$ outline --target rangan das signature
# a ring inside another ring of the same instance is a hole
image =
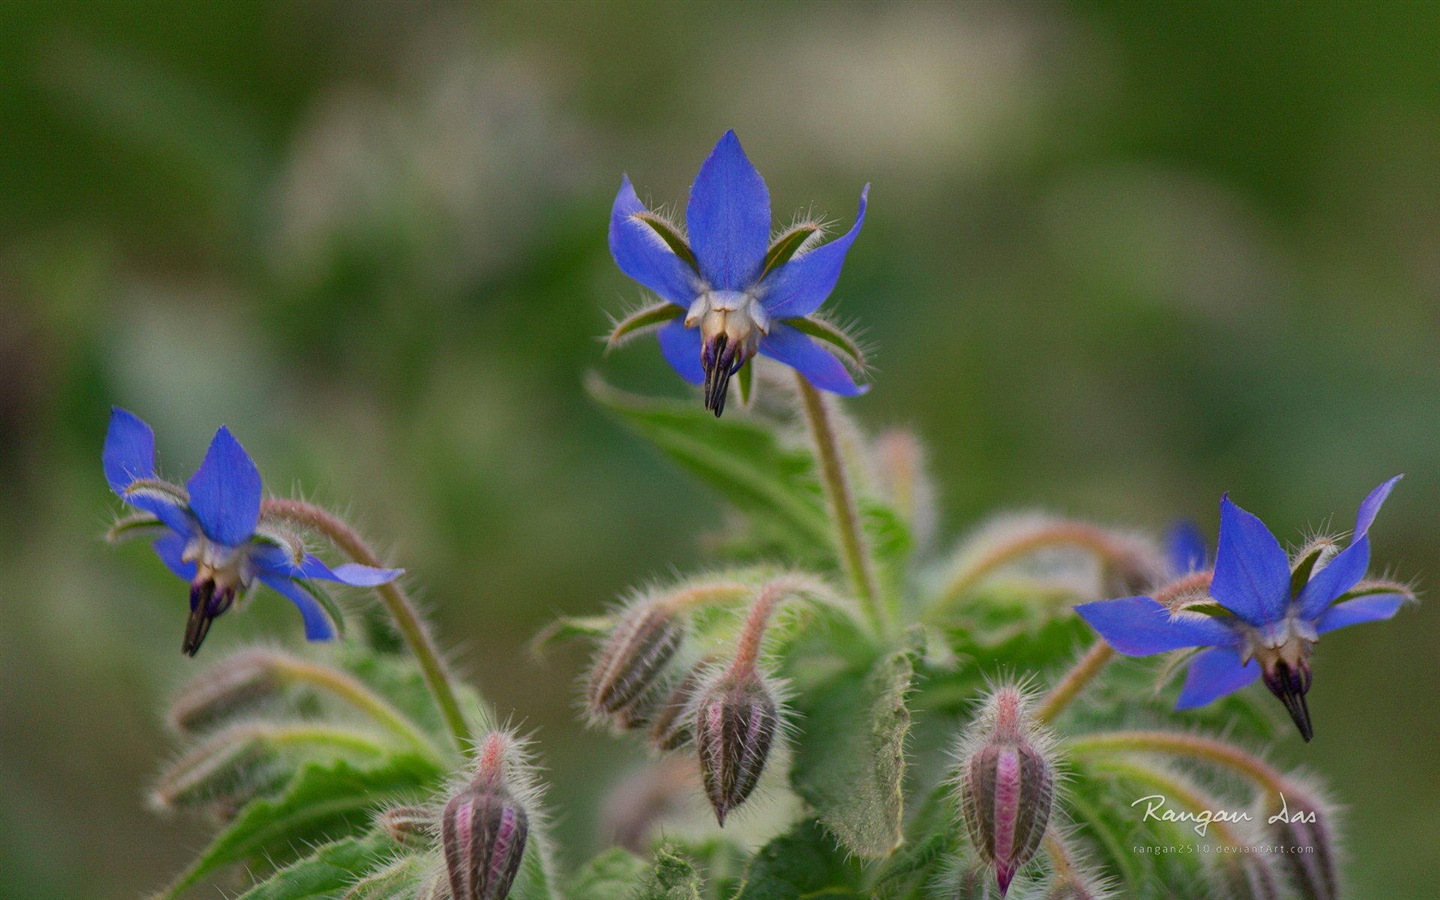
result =
[[[1205,836],[1211,822],[1236,823],[1252,821],[1254,816],[1248,811],[1215,810],[1186,810],[1178,811],[1167,808],[1168,800],[1162,793],[1140,798],[1132,802],[1131,807],[1145,804],[1142,821],[1152,820],[1175,823],[1193,823],[1195,832],[1201,837]],[[1314,824],[1317,820],[1316,813],[1302,810],[1290,814],[1288,805],[1282,792],[1280,796],[1281,809],[1267,820],[1267,824],[1284,823]]]

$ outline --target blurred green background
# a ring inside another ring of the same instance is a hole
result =
[[[191,472],[216,425],[229,423],[280,494],[295,488],[352,512],[413,573],[463,671],[542,742],[570,855],[594,848],[595,804],[639,751],[569,724],[578,649],[535,663],[522,645],[554,613],[594,611],[629,584],[700,562],[717,504],[592,406],[581,386],[591,368],[629,387],[684,394],[649,341],[602,360],[605,315],[641,298],[607,257],[605,219],[622,171],[654,200],[680,202],[704,153],[731,126],[770,182],[778,219],[808,207],[848,221],[863,183],[873,182],[870,215],[835,297],[837,310],[863,323],[879,354],[876,389],[852,408],[871,427],[912,423],[928,441],[951,537],[991,511],[1035,506],[1149,528],[1189,514],[1211,530],[1225,489],[1292,540],[1331,522],[1344,529],[1365,492],[1393,472],[1408,472],[1377,528],[1377,560],[1426,586],[1440,542],[1432,511],[1440,504],[1440,3],[510,4],[3,0],[0,4],[0,898],[133,897],[164,882],[206,838],[205,825],[150,815],[143,790],[170,747],[159,721],[164,697],[196,667],[179,655],[185,592],[142,545],[110,549],[99,538],[116,506],[100,476],[99,451],[110,403],[124,404],[154,424],[168,473]],[[1325,639],[1312,698],[1317,741],[1276,751],[1323,774],[1348,808],[1354,897],[1435,897],[1439,798],[1435,605]],[[296,640],[294,610],[262,592],[248,613],[222,619],[204,650],[212,660],[252,638]]]

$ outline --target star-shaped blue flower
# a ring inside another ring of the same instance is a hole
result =
[[[705,407],[721,415],[730,380],[757,353],[793,367],[816,388],[846,396],[864,393],[837,352],[858,368],[864,368],[857,346],[838,328],[812,316],[835,288],[847,252],[864,223],[868,186],[862,191],[856,220],[848,233],[819,247],[820,226],[803,222],[771,240],[771,212],[767,185],[746,156],[734,131],[727,131],[705,160],[691,189],[686,215],[688,236],[643,205],[626,176],[612,207],[609,236],[611,254],[623,272],[660,296],[664,303],[642,310],[619,323],[611,342],[656,326],[663,355],[683,378],[704,388]]]
[[[300,609],[308,640],[329,640],[336,636],[337,622],[308,582],[318,578],[354,586],[375,586],[394,580],[402,571],[347,564],[332,568],[305,550],[297,537],[261,524],[262,483],[257,468],[244,449],[224,426],[217,431],[200,467],[183,488],[155,478],[155,442],[152,428],[130,412],[113,408],[102,455],[104,472],[112,490],[131,506],[146,514],[138,524],[162,528],[166,532],[152,543],[157,554],[175,574],[191,583],[190,613],[182,650],[191,657],[197,652],[214,619],[226,611],[257,579],[291,600]]]
[[[1209,596],[1218,606],[1176,609],[1144,596],[1079,604],[1075,610],[1116,650],[1128,656],[1146,656],[1185,648],[1208,647],[1192,660],[1176,708],[1197,708],[1236,691],[1261,678],[1284,705],[1307,742],[1314,735],[1305,698],[1311,683],[1310,654],[1322,634],[1350,625],[1390,618],[1411,595],[1404,586],[1387,582],[1361,583],[1369,566],[1370,548],[1367,531],[1400,475],[1373,490],[1360,506],[1351,543],[1326,561],[1326,544],[1304,554],[1292,564],[1276,538],[1259,519],[1223,497],[1219,538]],[[1192,539],[1189,557],[1196,558]]]

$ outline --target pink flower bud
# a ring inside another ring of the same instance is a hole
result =
[[[728,814],[748,798],[762,774],[780,722],[777,702],[772,691],[752,665],[737,672],[733,666],[723,671],[702,689],[696,704],[693,729],[705,792],[722,827]]]
[[[453,900],[505,900],[521,867],[529,829],[529,816],[505,784],[504,755],[509,743],[508,735],[492,734],[483,744],[476,775],[469,785],[453,796],[446,805],[441,817],[441,836]]]
[[[961,808],[968,834],[980,859],[994,867],[996,879],[1003,897],[1019,868],[1029,861],[1040,846],[1048,824],[1054,797],[1055,769],[1049,755],[1049,740],[1029,718],[1022,693],[1011,685],[996,690],[961,747],[958,783]]]

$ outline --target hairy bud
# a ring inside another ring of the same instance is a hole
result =
[[[1335,900],[1340,894],[1337,861],[1337,848],[1333,825],[1333,807],[1315,791],[1293,782],[1285,785],[1281,808],[1264,811],[1259,820],[1266,824],[1268,838],[1282,850],[1275,855],[1275,863],[1285,875],[1296,894],[1304,900]]]
[[[188,684],[172,701],[167,717],[170,727],[180,733],[196,733],[222,721],[230,719],[276,694],[282,686],[282,680],[275,664],[277,654],[272,650],[252,648],[231,656],[220,665],[214,666]]]
[[[780,723],[778,705],[771,689],[751,664],[737,671],[734,666],[724,670],[701,690],[695,708],[693,730],[705,792],[722,827],[728,814],[746,800],[754,789],[763,771]]]
[[[1281,900],[1285,895],[1279,877],[1272,867],[1268,854],[1255,853],[1229,854],[1224,857],[1219,872],[1224,896],[1236,900]]]
[[[994,896],[993,879],[985,867],[970,865],[965,865],[953,875],[954,892],[943,894],[956,900],[990,900]]]
[[[406,846],[419,847],[429,847],[434,840],[435,824],[433,812],[422,807],[410,806],[401,806],[383,810],[376,818],[376,824],[383,828],[395,842]]]
[[[507,897],[521,866],[529,830],[529,817],[524,807],[508,786],[504,771],[506,751],[510,748],[510,736],[495,732],[484,740],[475,778],[447,802],[441,817],[441,836],[452,900],[502,900]]]
[[[661,752],[677,751],[693,739],[693,719],[687,715],[701,682],[701,667],[696,667],[689,670],[651,715],[647,737],[652,747]]]
[[[163,771],[151,791],[149,798],[150,805],[157,810],[207,807],[222,820],[228,819],[228,811],[250,799],[258,787],[257,780],[265,764],[274,754],[266,747],[270,729],[261,725],[234,726],[217,733],[199,744],[177,759]]]
[[[1029,718],[1022,693],[1011,685],[996,690],[962,745],[958,778],[959,799],[968,835],[980,859],[993,866],[1002,897],[1006,892],[1018,869],[1032,858],[1044,838],[1054,798],[1055,769],[1049,753],[1050,741]]]
[[[1110,896],[1109,892],[1084,878],[1074,874],[1061,878],[1049,887],[1044,896],[1046,900],[1101,900]]]
[[[666,601],[653,601],[635,605],[624,614],[596,655],[588,681],[587,702],[593,713],[612,718],[624,727],[637,727],[646,721],[646,702],[651,699],[664,669],[683,643],[686,631],[683,622]]]

